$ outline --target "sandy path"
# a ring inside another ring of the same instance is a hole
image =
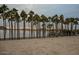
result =
[[[52,38],[38,39],[33,39],[19,40],[12,40],[0,41],[0,54],[36,54],[34,55],[39,54],[79,54],[79,36],[73,36],[69,37],[62,37]]]

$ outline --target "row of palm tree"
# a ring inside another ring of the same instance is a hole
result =
[[[57,36],[61,35],[62,37],[66,32],[68,36],[70,33],[72,36],[73,32],[73,27],[75,24],[75,28],[74,32],[75,30],[75,34],[77,34],[77,27],[79,18],[72,18],[74,17],[66,18],[65,20],[64,15],[59,15],[61,16],[55,15],[51,17],[52,16],[46,17],[45,15],[41,15],[41,16],[37,14],[34,13],[34,11],[30,11],[29,13],[26,13],[23,9],[20,14],[19,14],[17,9],[14,8],[10,10],[4,3],[0,8],[0,14],[1,14],[0,18],[3,19],[3,26],[6,27],[6,20],[8,20],[9,26],[9,37],[13,39],[14,39],[13,36],[15,37],[16,35],[19,40],[20,38],[20,23],[22,20],[23,24],[23,37],[25,40],[26,36],[25,37],[26,33],[25,35],[26,31],[26,23],[30,23],[31,25],[29,32],[31,35],[30,34],[29,38],[33,38],[33,30],[34,32],[33,26],[37,27],[36,28],[36,36],[37,38],[41,37],[41,30],[42,32],[42,37],[46,37],[46,32],[48,27],[49,31],[48,29],[49,33],[48,35],[51,36]],[[6,38],[6,31],[7,33],[6,29],[3,30],[4,34],[4,41]],[[58,29],[59,25],[60,24],[61,24],[60,28],[61,26],[61,29]],[[70,30],[68,29],[71,28]],[[64,27],[66,28],[63,28]]]
[[[64,22],[66,30],[70,30],[68,29],[70,28],[71,33],[72,36],[73,34],[73,27],[75,28],[74,31],[76,35],[77,31],[78,20],[79,20],[78,18],[74,18],[70,17],[72,18],[66,18],[65,22]],[[70,25],[70,27],[69,27],[69,23]],[[74,26],[74,25],[75,25],[76,26]]]
[[[48,17],[49,19],[52,22],[52,24],[50,24],[48,26],[51,29],[51,27],[55,25],[55,30],[54,30],[54,27],[53,27],[53,34],[55,32],[55,36],[58,36],[58,33],[59,33],[59,35],[63,36],[65,34],[67,33],[68,36],[68,33],[71,35],[72,35],[73,31],[74,30],[75,34],[77,33],[77,25],[78,25],[79,18],[73,18],[73,17],[67,18],[65,19],[63,15],[60,15],[60,16],[56,15],[52,17]],[[58,25],[61,24],[61,29],[58,29]],[[63,27],[65,27],[64,29]],[[69,28],[71,29],[69,30]],[[76,29],[74,30],[74,28]],[[75,24],[75,27],[74,27]],[[67,33],[67,32],[69,32]]]

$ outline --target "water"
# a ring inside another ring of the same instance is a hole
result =
[[[31,37],[31,32],[27,31],[25,32],[25,37]],[[4,38],[4,33],[3,30],[0,30],[0,38]],[[6,38],[9,38],[9,30],[6,31]],[[23,31],[22,30],[20,30],[20,37],[23,37]],[[33,37],[36,37],[36,31],[33,31]],[[15,33],[13,36],[15,38],[17,37],[17,33]],[[43,35],[41,30],[41,35],[40,35],[42,38]],[[48,32],[46,31],[46,35],[45,36],[47,36]],[[17,32],[17,31],[16,31]]]

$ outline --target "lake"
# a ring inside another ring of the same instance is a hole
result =
[[[0,38],[4,38],[4,35],[3,32],[4,34],[3,30],[0,30]],[[26,30],[25,37],[30,37],[31,32],[27,31]],[[7,30],[6,33],[6,38],[9,38],[9,30]],[[23,30],[20,30],[20,37],[23,37]],[[33,37],[36,37],[36,31],[33,31]],[[17,33],[14,33],[16,34],[12,36],[15,38],[17,37]],[[46,31],[46,35],[44,36],[47,36],[48,32],[49,31]],[[43,35],[41,30],[41,37]],[[16,30],[16,32],[17,32],[17,31]]]

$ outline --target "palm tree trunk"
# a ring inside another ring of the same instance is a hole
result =
[[[13,40],[13,24],[11,20],[11,37]]]
[[[11,24],[9,20],[9,40],[11,37]]]
[[[56,24],[56,37],[58,34],[58,24],[56,22],[55,26]]]
[[[75,23],[75,36],[77,33],[77,25]]]
[[[14,21],[12,21],[12,25],[13,29],[12,27],[13,36],[13,40],[14,38]]]
[[[52,35],[55,36],[54,33],[55,35],[54,24],[52,21],[53,27],[53,29],[52,30],[54,34]]]
[[[36,38],[38,38],[38,25],[36,23]]]
[[[31,21],[31,39],[33,36],[33,21]]]
[[[17,20],[17,39],[20,39],[20,35],[19,26],[19,22]]]
[[[67,33],[67,36],[69,36],[69,25],[67,23],[67,30],[66,28]]]
[[[71,34],[72,36],[73,25],[71,22]]]
[[[28,30],[29,32],[29,39],[30,37],[30,29]],[[29,21],[28,23],[28,28],[29,26]]]
[[[16,38],[16,20],[14,23],[14,38]]]
[[[51,33],[50,35],[51,31],[51,28],[49,28],[49,37],[51,37]]]
[[[61,36],[63,36],[63,23],[61,23]]]
[[[38,24],[38,29],[39,39],[41,34],[40,27],[40,21]]]
[[[39,36],[38,33],[39,35],[38,31],[39,32],[38,26],[39,27],[38,23],[37,22],[36,29],[36,38],[40,37]]]
[[[65,24],[65,29],[64,29],[65,31],[67,26],[66,25],[68,24]]]
[[[23,37],[25,40],[25,19],[23,22]]]
[[[45,39],[45,31],[46,33],[45,26],[45,22],[43,22],[43,36]]]
[[[4,27],[4,41],[6,38],[6,29]],[[6,21],[7,20],[3,19],[3,26],[6,27]]]

